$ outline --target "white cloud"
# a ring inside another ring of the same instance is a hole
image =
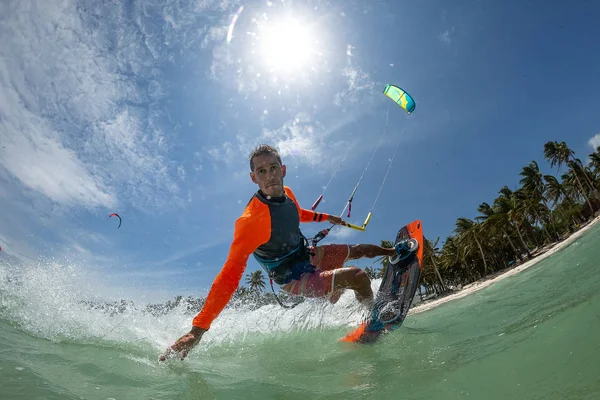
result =
[[[329,240],[332,242],[338,242],[345,243],[349,241],[349,239],[353,238],[357,236],[358,231],[350,228],[344,227],[339,227],[337,226],[332,229],[328,235]]]
[[[230,164],[237,159],[234,147],[231,142],[226,141],[219,147],[212,147],[205,150],[209,155],[215,162],[220,163]]]
[[[350,57],[353,55],[352,52],[354,48],[355,50],[355,47],[349,44],[347,46],[346,54],[349,58]]]
[[[72,150],[66,149],[53,131],[49,128],[47,123],[33,115],[26,109],[19,106],[18,100],[9,89],[0,93],[0,129],[3,135],[0,153],[0,164],[24,185],[46,196],[56,202],[68,204],[87,204],[93,206],[112,206],[116,203],[114,197],[106,191],[101,182],[96,182]]]
[[[600,146],[600,133],[598,133],[588,140],[588,143],[595,151],[597,147]]]
[[[447,43],[449,44],[451,40],[450,39],[450,32],[447,30],[445,30],[440,36],[440,40],[445,43]]]
[[[439,37],[441,41],[445,43],[450,44],[452,39],[452,35],[454,32],[454,28],[452,28],[444,31]]]
[[[344,79],[344,90],[341,91],[335,94],[333,104],[345,110],[350,106],[355,106],[361,99],[362,95],[366,92],[372,91],[375,85],[374,81],[370,78],[369,74],[363,71],[359,66],[353,66],[349,61],[346,66],[342,71],[342,76]]]
[[[180,165],[180,166],[177,167],[177,172],[179,177],[181,181],[185,181],[186,177],[186,172],[184,167]]]
[[[131,19],[124,8],[91,3],[82,8],[74,1],[32,3],[24,2],[2,2],[0,15],[7,15],[0,27],[0,87],[0,129],[1,135],[0,164],[25,186],[63,206],[115,207],[119,198],[135,199],[133,205],[142,208],[160,206],[179,192],[176,184],[177,170],[172,170],[163,156],[168,146],[158,122],[161,115],[154,103],[165,95],[166,89],[159,83],[157,67],[165,57],[169,39],[190,20],[182,17],[175,25],[169,13],[181,11],[171,7],[163,11],[149,3],[133,12],[140,14]],[[167,23],[162,35],[152,30],[154,25],[147,17],[158,10]]]
[[[202,47],[205,48],[214,43],[223,41],[227,35],[228,27],[227,25],[222,25],[218,26],[214,26],[209,28],[207,33],[202,42]],[[225,22],[223,19],[223,23]]]
[[[6,255],[33,260],[40,249],[53,247],[43,239],[66,240],[76,253],[86,254],[86,243],[103,243],[103,237],[86,236],[84,230],[74,230],[76,212],[119,207],[123,204],[144,211],[153,211],[166,204],[179,206],[189,199],[187,190],[180,199],[179,183],[190,180],[186,172],[201,169],[202,165],[193,165],[188,171],[167,159],[169,149],[175,147],[170,130],[163,129],[166,112],[162,101],[169,92],[169,81],[162,71],[178,56],[178,67],[197,60],[202,43],[219,36],[206,36],[209,31],[205,24],[198,26],[198,20],[204,17],[203,10],[208,7],[224,9],[230,6],[228,1],[177,2],[168,4],[151,0],[128,7],[117,3],[64,1],[56,2],[24,1],[0,1],[0,157],[0,225],[3,229],[1,240]],[[55,233],[58,218],[64,233]]]
[[[264,129],[263,133],[263,137],[273,142],[282,157],[291,156],[296,157],[312,165],[318,165],[324,158],[325,139],[323,134],[325,130],[322,124],[317,121],[312,121],[310,117],[305,113],[301,113],[293,120],[287,121],[279,128],[275,130]]]

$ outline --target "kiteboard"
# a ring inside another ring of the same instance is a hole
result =
[[[372,343],[376,341],[383,335],[400,327],[405,319],[419,286],[423,260],[423,241],[422,224],[420,220],[415,220],[400,229],[397,234],[395,244],[401,243],[404,248],[400,255],[390,258],[375,299],[373,307],[358,327],[339,340],[342,342],[363,343]]]

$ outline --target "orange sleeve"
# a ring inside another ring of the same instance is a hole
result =
[[[234,236],[227,259],[222,269],[214,280],[203,307],[199,314],[194,319],[192,325],[203,329],[208,330],[211,324],[225,307],[238,287],[246,266],[247,260],[252,253],[262,244],[267,242],[270,237],[270,228],[271,224],[269,211],[266,205],[254,198],[247,207],[244,213],[235,223]]]
[[[292,191],[289,187],[285,186],[284,188],[286,195],[292,199],[296,205],[298,209],[300,218],[300,222],[322,222],[326,221],[329,215],[325,213],[318,213],[311,210],[301,208]]]

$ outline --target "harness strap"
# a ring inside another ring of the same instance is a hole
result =
[[[270,280],[270,284],[273,294],[275,298],[279,304],[281,306],[288,309],[291,309],[295,307],[299,304],[302,302],[297,302],[291,305],[286,305],[282,303],[277,295],[274,290],[273,284],[273,280],[271,278]]]

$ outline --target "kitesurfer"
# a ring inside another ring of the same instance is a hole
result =
[[[214,281],[202,309],[193,320],[192,329],[176,341],[160,358],[162,362],[175,352],[183,359],[198,342],[230,300],[238,286],[245,270],[248,257],[252,254],[268,273],[269,277],[288,293],[308,297],[323,297],[335,304],[345,289],[354,289],[357,300],[368,307],[373,301],[370,279],[363,270],[357,267],[343,267],[346,260],[382,256],[396,256],[400,249],[386,248],[371,244],[330,244],[313,247],[309,246],[299,227],[300,222],[329,222],[336,225],[346,224],[340,217],[301,208],[290,188],[284,185],[283,180],[286,175],[286,167],[276,149],[268,145],[260,145],[249,155],[250,178],[259,188],[248,203],[235,224],[234,235],[226,262]]]

